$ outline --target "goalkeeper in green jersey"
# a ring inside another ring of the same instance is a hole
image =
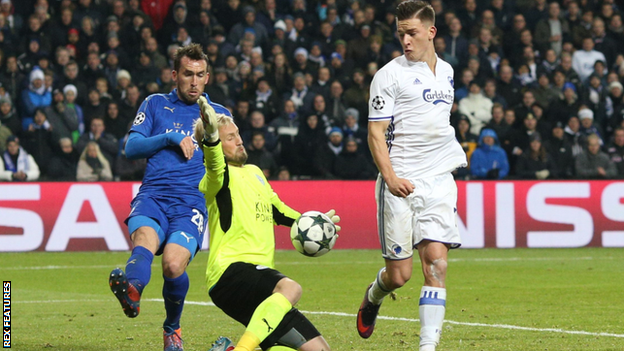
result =
[[[209,217],[210,247],[207,270],[207,284],[212,301],[228,315],[247,327],[236,346],[227,338],[220,337],[210,350],[217,351],[252,351],[259,345],[263,350],[280,351],[291,350],[314,351],[330,351],[329,345],[310,321],[294,307],[301,297],[302,289],[298,283],[274,269],[274,253],[275,249],[274,224],[291,226],[301,214],[282,202],[272,189],[262,171],[254,165],[246,165],[247,156],[238,128],[230,117],[223,114],[217,114],[204,98],[198,99],[201,115],[194,130],[196,140],[202,140],[206,172],[199,185],[199,190],[204,193]],[[333,210],[327,214],[335,223],[340,220]]]

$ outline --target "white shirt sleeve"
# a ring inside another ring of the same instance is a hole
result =
[[[395,104],[397,82],[390,70],[386,69],[382,69],[376,73],[372,80],[370,88],[369,107],[369,121],[373,121],[388,120],[392,118]]]

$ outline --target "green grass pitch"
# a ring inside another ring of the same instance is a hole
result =
[[[450,253],[446,321],[439,350],[492,350],[496,351],[565,350],[624,350],[624,249],[582,248],[578,249],[511,249],[455,250]],[[14,350],[158,350],[162,348],[162,325],[164,310],[161,298],[162,280],[159,258],[154,261],[152,279],[144,293],[140,316],[134,319],[126,318],[107,285],[108,273],[116,266],[124,267],[128,252],[90,252],[86,253],[1,253],[0,258],[2,280],[12,280],[12,342]],[[417,262],[412,281],[398,291],[395,301],[387,298],[381,309],[375,332],[369,340],[360,339],[355,328],[355,316],[365,289],[383,263],[378,250],[336,250],[320,258],[307,258],[293,251],[279,251],[276,255],[276,268],[302,284],[304,292],[298,306],[320,330],[334,350],[418,350],[418,301],[422,276]],[[182,319],[185,350],[206,350],[220,334],[236,340],[244,329],[211,304],[203,282],[207,253],[202,251],[189,267],[191,285]]]

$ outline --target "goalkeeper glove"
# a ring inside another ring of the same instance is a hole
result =
[[[336,232],[339,232],[341,229],[341,227],[335,224],[338,223],[340,221],[340,217],[334,213],[336,213],[337,212],[333,209],[331,209],[331,210],[326,213],[325,213],[327,217],[329,217],[334,224],[336,229]]]
[[[216,113],[213,107],[209,104],[207,100],[204,96],[200,96],[197,102],[200,108],[200,115],[203,123],[204,129],[204,139],[211,143],[215,143],[219,139],[219,135],[217,119]]]

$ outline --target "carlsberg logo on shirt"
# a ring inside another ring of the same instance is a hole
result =
[[[452,104],[454,97],[452,91],[450,90],[447,92],[440,90],[425,89],[423,92],[423,99],[428,102],[432,102],[435,106],[439,103]]]

